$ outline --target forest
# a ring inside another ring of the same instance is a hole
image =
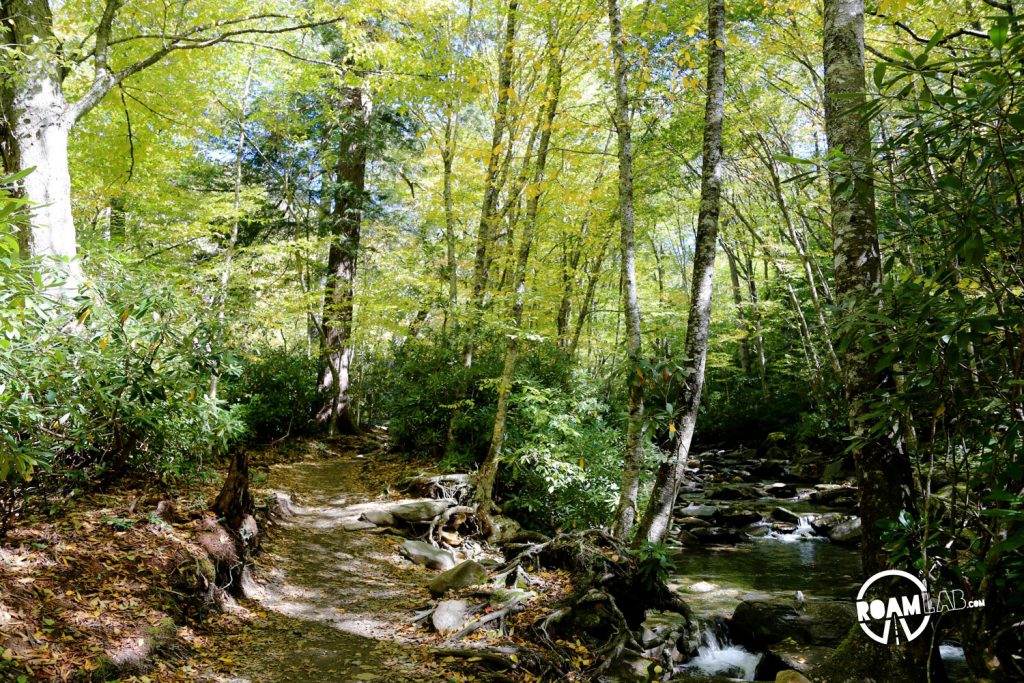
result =
[[[1013,0],[0,0],[0,681],[368,681],[865,682],[1024,681],[1024,23]]]

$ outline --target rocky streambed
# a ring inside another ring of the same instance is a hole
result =
[[[855,624],[854,599],[862,578],[859,548],[861,525],[856,513],[857,489],[849,483],[842,468],[833,466],[829,483],[815,483],[806,469],[747,450],[704,452],[691,459],[691,470],[675,514],[676,532],[670,543],[674,570],[670,582],[691,607],[696,623],[685,629],[670,615],[651,615],[644,638],[650,655],[669,655],[682,681],[690,675],[713,675],[742,680],[799,680],[794,674],[808,674],[837,646]],[[951,642],[941,649],[953,680],[966,680],[961,649]],[[821,468],[812,474],[820,481]]]

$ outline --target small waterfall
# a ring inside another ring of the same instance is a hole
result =
[[[732,644],[726,635],[709,626],[705,626],[702,632],[701,644],[698,648],[698,654],[684,665],[684,669],[696,671],[702,674],[726,676],[743,680],[754,680],[756,669],[763,655],[751,653],[743,648]]]

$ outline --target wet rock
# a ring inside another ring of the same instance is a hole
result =
[[[693,529],[690,533],[700,541],[707,544],[726,544],[739,542],[741,539],[738,531],[734,529],[729,529],[721,527],[701,527]]]
[[[690,505],[677,511],[678,514],[683,517],[695,517],[708,520],[716,517],[719,513],[719,508],[715,506],[705,505]]]
[[[861,521],[859,517],[854,517],[848,521],[842,522],[832,529],[828,536],[829,540],[836,544],[847,545],[855,545],[859,543],[862,535]]]
[[[433,569],[448,570],[455,566],[454,556],[451,552],[437,548],[427,543],[420,541],[408,540],[402,543],[399,550],[401,554],[414,563]]]
[[[802,622],[802,615],[796,608],[795,601],[781,598],[761,601],[743,601],[736,607],[729,626],[730,634],[734,642],[748,648],[764,649],[787,638],[807,642],[808,636]]]
[[[777,533],[782,534],[791,534],[798,530],[798,525],[784,522],[775,522],[771,524],[771,529]]]
[[[853,518],[849,515],[838,513],[825,513],[817,517],[810,522],[812,529],[819,535],[828,537],[833,530],[841,523]]]
[[[756,511],[741,509],[731,510],[722,512],[719,517],[719,523],[726,527],[739,528],[751,525],[762,520],[761,514]]]
[[[428,584],[429,591],[436,596],[442,595],[449,591],[484,583],[488,580],[488,572],[481,564],[473,560],[467,560],[435,577]]]
[[[833,648],[827,646],[805,645],[798,644],[792,641],[785,641],[772,647],[766,652],[766,656],[778,660],[782,665],[778,670],[794,670],[804,673],[812,670],[826,659],[833,652]],[[774,678],[774,675],[763,677],[770,680]]]
[[[766,525],[757,524],[746,527],[743,531],[749,538],[762,538],[768,535],[770,528]]]
[[[791,498],[797,496],[797,490],[795,485],[791,483],[787,483],[777,482],[765,487],[764,491],[766,496],[774,498]]]
[[[778,673],[775,679],[775,683],[811,683],[810,680],[797,671],[791,670],[785,670]]]
[[[708,497],[717,500],[751,500],[759,497],[757,490],[750,486],[732,485],[722,485],[710,491]]]
[[[782,460],[763,460],[753,464],[750,469],[752,475],[760,479],[775,479],[784,475],[786,470],[786,463]]]
[[[804,620],[810,643],[815,645],[830,646],[838,645],[848,634],[856,622],[856,613],[853,603],[833,601],[816,601],[805,603],[804,614]]]
[[[692,593],[708,593],[719,589],[719,585],[709,582],[701,581],[689,585],[685,587],[685,591]]]
[[[469,602],[465,600],[445,600],[438,603],[431,618],[434,627],[440,634],[446,634],[460,630],[465,624],[469,608]]]
[[[766,600],[750,600],[741,602],[737,607],[730,623],[730,634],[735,642],[745,647],[763,650],[778,643],[793,641],[798,643],[827,646],[837,645],[849,632],[855,621],[855,611],[852,604],[834,601],[801,602],[788,598],[773,598]]]
[[[707,520],[694,517],[686,517],[676,521],[680,527],[687,528],[687,529],[697,527],[707,527],[711,525]]]
[[[794,524],[799,525],[801,520],[800,515],[782,507],[775,507],[771,513],[771,517],[775,520],[789,524]]]
[[[816,487],[817,491],[811,496],[811,500],[817,504],[834,507],[854,507],[858,504],[857,495],[857,491],[854,487],[836,486],[829,486],[828,488]]]
[[[693,546],[700,545],[701,541],[692,533],[686,530],[682,530],[677,534],[677,539],[680,544],[684,546]]]
[[[392,505],[389,511],[395,518],[412,523],[429,522],[453,505],[451,500],[422,500]]]

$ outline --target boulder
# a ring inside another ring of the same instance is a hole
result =
[[[735,528],[745,527],[761,521],[762,517],[760,513],[755,511],[743,509],[736,509],[722,512],[719,517],[719,523],[725,526]]]
[[[465,600],[445,600],[438,603],[431,618],[434,627],[440,634],[446,634],[460,630],[465,624],[469,608],[469,602]]]
[[[395,518],[412,523],[430,522],[454,504],[449,500],[420,500],[391,506],[389,511]]]
[[[480,563],[473,560],[467,560],[437,576],[429,582],[428,587],[431,593],[436,596],[443,595],[449,591],[484,583],[488,580],[488,572]]]
[[[856,612],[853,603],[834,601],[814,601],[805,603],[804,614],[804,620],[811,644],[822,646],[834,646],[839,644],[848,634],[856,622]]]
[[[719,508],[715,506],[705,505],[690,505],[677,511],[681,517],[695,517],[708,520],[716,517],[719,513]]]
[[[709,492],[708,497],[717,500],[749,500],[759,498],[759,493],[753,487],[733,484],[717,487]]]
[[[817,491],[811,496],[811,500],[816,503],[822,505],[836,507],[855,507],[858,503],[857,491],[854,487],[837,486],[826,488],[816,487]]]
[[[834,601],[799,602],[789,598],[773,598],[765,600],[749,600],[741,602],[737,607],[730,623],[730,634],[735,642],[746,647],[761,650],[785,641],[821,646],[836,646],[844,639],[857,620],[853,604]]]
[[[839,513],[825,513],[817,517],[810,522],[812,528],[818,535],[828,537],[833,530],[841,523],[851,519],[850,515]]]
[[[677,540],[681,546],[693,546],[700,545],[700,539],[690,532],[686,530],[681,530],[677,536]]]
[[[799,642],[808,642],[809,635],[803,622],[803,616],[797,608],[795,600],[783,598],[775,598],[767,600],[752,600],[742,601],[736,608],[729,624],[729,631],[733,642],[749,649],[762,650],[787,638],[792,638]]]
[[[776,507],[771,511],[771,516],[774,520],[790,524],[795,524],[799,526],[801,519],[800,515],[782,507]]]
[[[742,531],[750,538],[762,538],[768,535],[770,529],[767,525],[756,524],[747,527]]]
[[[797,671],[793,670],[785,670],[778,673],[775,679],[775,683],[811,683],[809,679]]]
[[[797,494],[797,490],[795,484],[778,482],[769,485],[764,488],[765,495],[774,498],[794,498]]]
[[[696,527],[707,527],[711,525],[707,520],[696,517],[685,517],[677,521],[677,524],[681,527],[689,529]]]
[[[741,540],[740,534],[737,530],[720,527],[700,527],[690,530],[690,533],[700,541],[706,544],[727,544],[736,543]]]
[[[359,520],[353,520],[342,523],[343,530],[351,532],[366,530],[375,528],[378,526],[371,521]]]
[[[407,540],[402,543],[399,550],[401,554],[414,563],[433,569],[448,570],[455,566],[454,556],[451,552],[437,548],[425,542],[412,540]]]
[[[845,545],[855,545],[859,543],[862,535],[861,520],[858,516],[837,525],[832,529],[828,536],[829,540],[836,544]]]
[[[360,515],[360,519],[371,523],[378,526],[386,526],[390,527],[396,525],[396,519],[392,514],[388,507],[382,505],[365,511]]]
[[[709,593],[719,589],[719,585],[704,581],[699,581],[685,587],[684,591],[691,593]]]
[[[762,460],[751,465],[750,470],[752,475],[760,479],[774,479],[783,476],[786,470],[786,463],[782,460]]]

